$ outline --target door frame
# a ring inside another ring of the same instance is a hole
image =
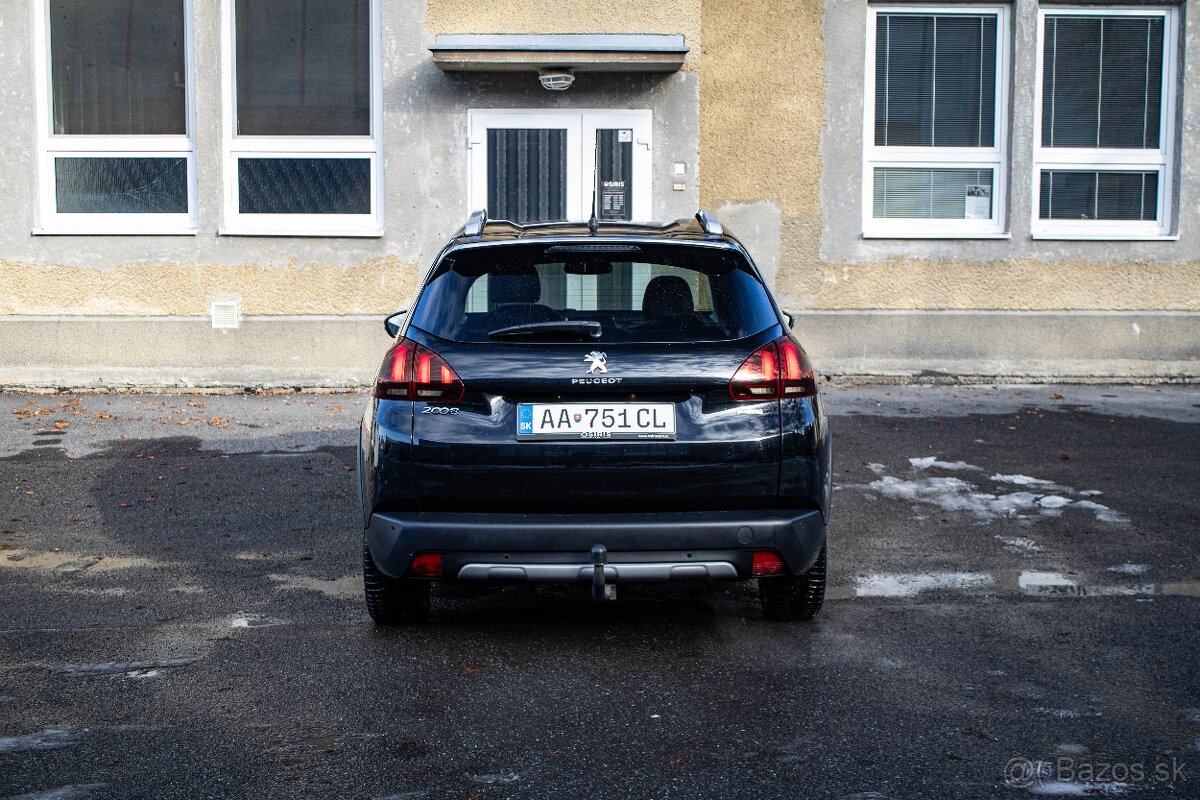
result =
[[[468,177],[467,207],[464,214],[487,206],[487,130],[491,128],[563,129],[567,131],[566,211],[568,220],[581,221],[590,216],[594,165],[592,156],[597,129],[628,128],[633,130],[633,190],[631,200],[631,216],[634,221],[649,221],[652,217],[652,147],[653,111],[638,109],[589,109],[468,109]]]

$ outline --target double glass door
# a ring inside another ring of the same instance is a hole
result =
[[[470,209],[487,208],[489,218],[525,223],[588,219],[595,198],[597,218],[602,221],[648,221],[651,217],[651,111],[639,110],[536,111],[530,110],[474,110],[469,112]]]

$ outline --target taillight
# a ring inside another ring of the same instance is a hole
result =
[[[744,361],[730,381],[729,390],[733,400],[762,400],[786,398],[810,397],[816,395],[816,385],[814,372],[802,347],[789,336],[785,336],[759,348]]]
[[[386,355],[380,370],[374,390],[375,397],[390,399],[403,399],[428,402],[455,402],[461,399],[464,393],[464,384],[447,362],[435,351],[402,338]]]
[[[764,577],[785,574],[785,565],[780,555],[773,551],[755,551],[753,554],[752,577]]]
[[[412,561],[409,568],[410,573],[418,577],[431,578],[438,578],[442,577],[442,556],[438,553],[423,553],[415,557]]]

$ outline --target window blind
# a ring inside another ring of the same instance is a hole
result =
[[[1040,218],[1048,220],[1114,220],[1155,221],[1158,211],[1158,173],[1153,171],[1044,170],[1040,176]]]
[[[882,13],[877,16],[875,78],[875,145],[880,146],[962,147],[993,147],[995,135],[996,46],[997,19],[995,15],[927,15]]]
[[[1043,71],[1042,145],[1048,147],[1159,149],[1164,27],[1162,16],[1046,16],[1044,36]]]
[[[874,169],[873,202],[873,214],[876,219],[992,219],[992,194],[993,172],[989,169],[967,169],[883,167]]]

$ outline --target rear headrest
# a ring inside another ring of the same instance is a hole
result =
[[[541,286],[539,277],[535,271],[526,273],[494,273],[489,276],[488,291],[488,300],[489,308],[494,308],[499,305],[509,303],[534,304],[539,302],[541,295]]]
[[[690,287],[684,279],[678,276],[667,275],[653,278],[647,285],[644,295],[642,307],[645,316],[650,319],[694,313],[694,305]]]

